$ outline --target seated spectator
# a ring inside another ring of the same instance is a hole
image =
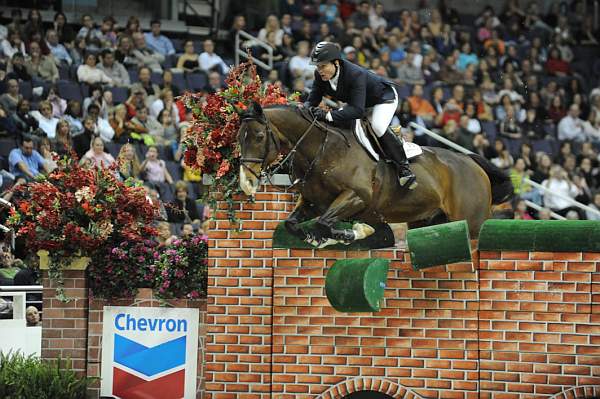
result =
[[[101,84],[94,83],[89,86],[89,97],[87,97],[83,100],[82,107],[86,111],[92,103],[98,105],[100,108],[100,114],[103,118],[104,113],[102,109],[102,94],[103,92]],[[87,116],[87,112],[84,112],[84,117]]]
[[[571,208],[572,204],[573,203],[553,194],[560,194],[564,197],[574,198],[579,194],[579,190],[575,184],[569,179],[568,175],[560,165],[554,165],[550,170],[549,178],[540,183],[549,191],[544,191],[543,196],[544,202],[544,206],[551,209],[553,211],[564,216]]]
[[[157,239],[160,247],[171,245],[174,240],[179,239],[171,233],[170,226],[168,222],[159,222],[156,227],[158,232]]]
[[[91,141],[95,135],[95,122],[93,118],[89,115],[83,119],[83,131],[79,134],[73,137],[72,141],[73,143],[73,148],[77,155],[80,160],[89,149]]]
[[[600,192],[598,192],[594,194],[592,203],[588,205],[591,208],[596,210],[600,212]],[[600,214],[587,210],[586,213],[586,217],[589,221],[590,220],[600,221]]]
[[[185,223],[182,225],[181,236],[183,238],[190,238],[194,236],[195,234],[193,224],[189,223]]]
[[[151,31],[145,34],[145,41],[148,47],[149,48],[165,57],[175,54],[175,50],[172,43],[170,39],[165,36],[161,34],[161,22],[157,20],[150,21]]]
[[[533,173],[533,171],[527,169],[525,161],[521,158],[517,158],[510,172],[510,176],[514,190],[514,194],[525,200],[529,200],[539,205],[542,205],[542,198],[540,192],[532,186],[526,181]]]
[[[172,120],[175,125],[179,125],[179,111],[175,104],[173,93],[170,89],[162,89],[159,98],[155,100],[152,104],[150,108],[150,115],[158,119],[159,115],[166,109],[170,115]]]
[[[33,138],[26,136],[22,136],[20,147],[11,150],[9,157],[9,171],[17,178],[23,177],[28,181],[32,181],[43,172],[48,172],[45,161],[38,151],[34,150]]]
[[[80,160],[80,164],[89,167],[107,168],[111,166],[115,161],[112,155],[104,151],[104,142],[101,137],[94,135],[90,143],[89,149]]]
[[[516,118],[514,113],[514,109],[511,105],[505,109],[505,115],[504,120],[500,121],[499,130],[499,135],[506,138],[513,139],[522,139],[522,132],[521,127]]]
[[[263,28],[261,28],[258,34],[258,40],[265,42],[267,41],[267,37],[269,32],[273,32],[275,35],[275,43],[278,47],[282,44],[282,40],[284,32],[280,27],[280,22],[276,15],[272,14],[267,17],[265,25]]]
[[[593,16],[588,14],[584,18],[583,24],[580,30],[576,35],[576,39],[580,46],[600,46],[600,32],[594,29],[594,21]]]
[[[100,117],[100,107],[96,104],[92,103],[87,110],[87,116],[91,117],[94,122],[94,133],[102,138],[106,142],[110,142],[114,136],[114,131],[106,119]]]
[[[165,161],[158,158],[158,150],[156,146],[150,146],[146,154],[146,158],[141,165],[141,170],[144,176],[144,180],[153,183],[164,183],[173,184],[173,180],[166,167]]]
[[[216,70],[224,75],[228,73],[230,68],[223,60],[221,57],[214,52],[214,43],[211,39],[206,39],[203,44],[204,51],[199,55],[199,65],[200,69],[208,73],[209,71]]]
[[[52,151],[61,157],[66,156],[71,156],[71,151],[73,147],[71,136],[71,128],[68,122],[64,119],[60,119],[57,124],[55,138],[55,140],[52,144]]]
[[[528,211],[527,205],[525,201],[526,200],[521,199],[519,201],[518,199],[516,206],[515,205],[514,219],[521,220],[534,220],[534,219]]]
[[[39,128],[39,124],[37,120],[30,114],[30,102],[25,99],[21,99],[18,104],[16,112],[12,113],[12,117],[20,134],[24,135],[37,134],[35,133]],[[0,95],[0,103],[2,98]],[[1,106],[4,108],[4,105]]]
[[[64,45],[71,45],[75,38],[75,33],[70,25],[67,21],[65,14],[61,12],[57,12],[54,17],[54,21],[53,28],[57,32],[59,44],[60,43]]]
[[[120,104],[115,107],[113,114],[110,119],[109,122],[115,133],[114,140],[119,143],[128,143],[131,137],[131,132],[136,131],[135,125],[128,120],[127,115],[127,108],[125,104]]]
[[[69,53],[65,47],[59,42],[58,35],[54,29],[48,29],[46,32],[46,45],[49,49],[58,67],[62,64],[69,66],[73,63],[73,61]]]
[[[88,52],[86,44],[85,38],[77,38],[74,43],[69,49],[69,53],[73,61],[72,65],[77,66],[84,64],[86,55]]]
[[[20,53],[24,56],[27,55],[25,44],[19,31],[9,30],[8,37],[0,42],[4,56],[8,58],[12,58],[16,53]]]
[[[478,117],[477,112],[476,105],[472,102],[467,102],[465,109],[465,114],[468,118],[468,123],[466,128],[468,132],[474,135],[482,132],[482,127]]]
[[[108,77],[112,80],[112,84],[116,86],[130,86],[130,77],[127,71],[123,65],[117,61],[115,61],[115,56],[114,52],[110,49],[104,49],[101,54],[101,63],[97,65],[97,69],[103,72]]]
[[[47,172],[50,173],[57,168],[57,163],[54,159],[54,155],[52,151],[52,145],[50,141],[46,136],[40,140],[39,146],[38,146],[40,154],[44,158],[46,166]]]
[[[404,60],[400,62],[400,65],[397,70],[397,81],[401,83],[410,84],[424,84],[424,79],[423,74],[420,68],[416,67],[413,62],[414,60],[414,53],[409,52]]]
[[[155,188],[145,184],[143,187],[146,192],[146,199],[154,206],[155,210],[155,220],[159,220],[166,221],[167,219],[167,213],[165,207],[163,203],[159,197],[159,193]]]
[[[15,120],[12,116],[8,114],[0,103],[0,136],[7,136],[16,138],[20,132]],[[2,184],[0,180],[0,187],[2,187]]]
[[[63,116],[63,117],[69,124],[72,136],[75,136],[83,132],[82,114],[81,105],[78,100],[71,100],[67,103],[67,107]]]
[[[503,170],[508,171],[510,167],[515,163],[504,143],[501,139],[496,139],[494,143],[494,149],[496,156],[490,160],[494,165]]]
[[[226,86],[222,81],[221,75],[217,71],[209,72],[207,85],[201,90],[207,93],[212,94],[227,88]]]
[[[176,68],[181,69],[187,72],[191,72],[196,71],[199,67],[199,55],[195,51],[194,47],[194,43],[191,39],[184,42],[184,52],[179,58],[177,63]]]
[[[85,57],[85,64],[80,65],[77,69],[77,77],[79,82],[86,83],[90,85],[98,83],[103,84],[107,84],[111,85],[114,83],[112,79],[104,73],[105,72],[96,66],[97,62],[95,54],[90,52]]]
[[[563,103],[562,97],[558,93],[552,98],[550,106],[548,109],[548,117],[553,123],[557,124],[567,115],[567,111]]]
[[[557,47],[552,47],[549,52],[549,56],[547,61],[545,65],[545,69],[548,74],[556,76],[563,77],[567,76],[570,72],[569,63],[562,58],[559,51]]]
[[[526,111],[526,119],[521,126],[524,137],[530,140],[539,140],[545,138],[545,133],[543,123],[538,117],[537,119],[536,108],[531,108]]]
[[[122,35],[119,40],[117,49],[115,52],[115,59],[127,69],[135,69],[139,68],[139,63],[133,52],[134,48],[130,37],[125,35]]]
[[[435,121],[436,126],[443,127],[449,122],[447,121],[453,120],[455,124],[459,124],[461,114],[462,114],[460,107],[456,104],[456,100],[454,98],[450,98],[446,104],[444,105],[442,113],[438,114]]]
[[[150,136],[151,140],[145,142],[153,144],[163,145],[165,141],[164,134],[164,129],[162,125],[153,117],[149,115],[148,108],[143,106],[136,109],[136,116],[131,119],[131,123],[135,125],[135,132],[139,134],[146,134]]]
[[[118,166],[118,171],[121,179],[125,180],[129,178],[137,179],[140,178],[141,168],[140,162],[138,158],[137,154],[132,144],[127,143],[122,146],[120,150],[117,158]]]
[[[17,106],[23,98],[19,91],[19,85],[17,80],[13,78],[14,79],[8,79],[7,88],[7,92],[1,95],[0,96],[0,104],[7,112],[11,113],[15,113],[17,109]]]
[[[97,27],[92,17],[85,13],[82,17],[82,26],[77,34],[76,39],[84,39],[86,46],[87,51],[98,51],[102,46],[102,40],[103,36],[101,32]]]
[[[40,48],[39,44],[35,42],[31,42],[29,49],[30,51],[30,58],[25,62],[25,66],[28,72],[31,76],[36,77],[44,81],[54,83],[59,80],[59,74],[58,69],[52,57],[43,55]]]
[[[308,81],[309,86],[312,85],[316,68],[315,66],[310,64],[309,50],[309,42],[303,41],[298,44],[297,54],[290,59],[289,64],[289,69],[292,75],[292,79],[302,78],[303,80]]]
[[[168,221],[172,223],[191,223],[198,224],[201,222],[201,218],[199,214],[195,203],[192,199],[188,198],[188,183],[184,181],[178,181],[175,186],[175,190],[176,196],[172,203],[167,207]]]
[[[470,43],[466,42],[461,46],[461,51],[458,57],[457,62],[457,67],[460,72],[466,70],[467,66],[471,64],[477,65],[479,61],[477,55],[472,52],[471,48]]]
[[[29,82],[33,79],[27,68],[25,64],[25,60],[23,54],[17,51],[12,57],[7,67],[7,78],[11,79],[15,79],[20,82],[22,81]]]
[[[579,107],[575,104],[570,106],[568,114],[563,118],[560,121],[558,125],[558,139],[562,141],[563,140],[572,140],[576,141],[581,142],[585,141],[586,137],[584,129],[583,122],[579,117],[580,112]]]
[[[22,38],[25,38],[25,32],[23,20],[22,10],[18,8],[11,10],[11,22],[6,25],[8,31],[15,31],[19,33]]]
[[[412,112],[416,115],[421,117],[427,122],[431,122],[436,115],[436,111],[435,110],[429,101],[423,98],[423,86],[418,84],[413,86],[412,95],[407,99],[410,104]]]
[[[116,22],[112,16],[107,16],[103,18],[102,23],[100,27],[101,39],[102,47],[106,49],[111,49],[116,46],[118,37],[114,29]]]
[[[142,31],[140,23],[139,18],[135,16],[130,16],[127,21],[126,26],[122,33],[122,34],[126,36],[131,37],[136,33],[141,33]]]
[[[147,67],[154,72],[162,73],[162,68],[161,64],[164,62],[165,58],[163,55],[150,49],[147,45],[143,33],[137,32],[133,34],[134,45],[135,47],[132,53],[134,57],[137,61],[140,67]]]
[[[115,103],[114,103],[112,91],[108,90],[104,90],[102,95],[101,110],[101,115],[104,119],[108,120],[110,116],[114,113]]]
[[[173,73],[170,69],[163,71],[163,82],[161,86],[160,84],[160,90],[168,89],[172,91],[174,97],[178,97],[180,94],[180,88],[179,88],[173,84]]]
[[[151,69],[147,67],[141,67],[138,72],[139,78],[139,82],[132,85],[131,92],[137,92],[141,89],[144,93],[145,103],[148,106],[152,104],[160,95],[160,87],[156,84],[151,81]]]
[[[36,118],[39,124],[39,128],[42,130],[46,137],[53,139],[55,138],[56,128],[58,122],[58,118],[54,117],[52,113],[53,112],[51,103],[48,101],[42,101],[39,105],[39,111],[32,111],[31,114],[34,118]]]
[[[177,142],[178,134],[177,127],[174,121],[173,122],[172,112],[167,109],[163,109],[159,114],[158,121],[161,125],[164,131],[163,136],[163,145],[171,147],[175,143]]]
[[[48,88],[47,93],[46,100],[51,104],[52,108],[52,115],[57,118],[62,118],[67,108],[67,101],[59,97],[58,90],[56,86],[53,85]]]

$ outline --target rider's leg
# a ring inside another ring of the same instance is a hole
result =
[[[371,124],[375,133],[378,137],[388,158],[397,164],[399,181],[402,186],[408,184],[411,189],[416,186],[416,178],[409,167],[409,163],[404,150],[402,142],[389,128],[389,125],[397,108],[398,98],[396,91],[393,87],[395,95],[395,102],[374,105],[373,110]]]

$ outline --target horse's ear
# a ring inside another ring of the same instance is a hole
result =
[[[263,114],[263,110],[260,104],[256,101],[252,101],[252,107],[253,113],[257,116],[262,116]]]

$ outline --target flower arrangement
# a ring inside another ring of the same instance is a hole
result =
[[[57,295],[62,300],[68,300],[64,294],[62,279],[62,269],[75,258],[82,257],[96,258],[108,246],[114,247],[125,241],[143,241],[145,237],[154,237],[157,231],[151,227],[155,212],[154,206],[147,200],[145,191],[141,184],[133,180],[119,181],[113,169],[81,167],[74,158],[65,158],[58,161],[58,167],[46,177],[41,177],[37,181],[17,187],[15,191],[16,205],[9,216],[8,224],[15,229],[17,236],[25,239],[25,244],[29,251],[35,254],[39,250],[47,250],[50,256],[49,277],[57,283]]]
[[[214,179],[217,190],[207,190],[204,200],[210,205],[212,209],[216,209],[216,199],[211,195],[211,191],[220,191],[228,205],[229,220],[235,221],[233,196],[242,193],[239,187],[239,159],[240,155],[237,136],[240,125],[240,113],[246,110],[252,102],[257,102],[263,106],[274,104],[287,104],[295,102],[298,97],[297,93],[287,96],[279,86],[273,84],[263,85],[251,57],[249,61],[231,69],[226,80],[227,89],[209,95],[204,98],[197,94],[187,94],[183,100],[187,106],[193,110],[194,119],[186,134],[184,142],[184,161],[187,166],[200,171]]]
[[[172,244],[163,249],[156,260],[152,270],[155,274],[154,287],[157,296],[164,299],[173,298],[182,298],[186,297],[194,299],[206,294],[207,284],[207,260],[208,246],[206,237],[198,236],[174,240]]]

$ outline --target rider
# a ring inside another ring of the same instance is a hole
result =
[[[362,118],[367,107],[373,107],[371,122],[373,129],[389,159],[397,166],[399,183],[403,186],[407,184],[411,190],[416,184],[416,179],[410,168],[401,140],[388,127],[395,113],[398,103],[398,94],[391,83],[359,66],[341,58],[340,47],[336,43],[322,41],[317,44],[311,54],[311,64],[317,66],[313,87],[306,104],[310,109],[316,119],[334,123],[343,123]],[[334,99],[347,103],[344,107],[327,112],[323,109],[318,107],[324,95],[329,95]]]

